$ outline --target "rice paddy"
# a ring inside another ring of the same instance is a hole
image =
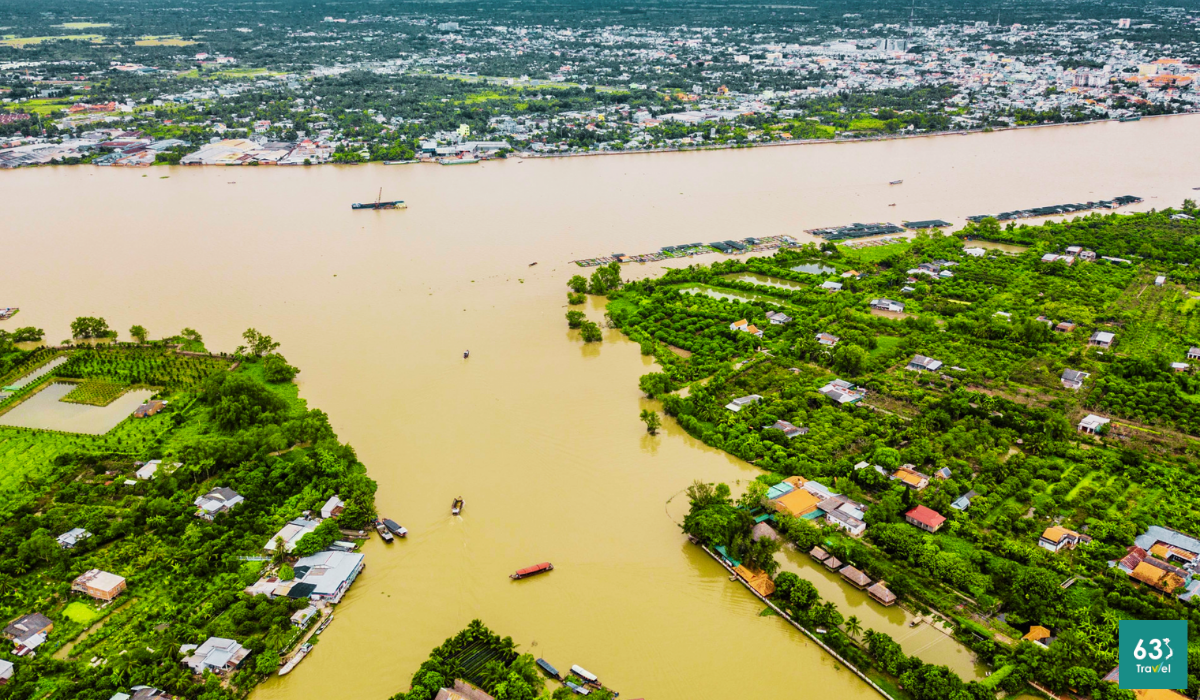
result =
[[[23,48],[27,46],[48,42],[65,40],[82,41],[87,41],[93,43],[102,43],[106,37],[98,34],[79,34],[75,35],[52,36],[34,37],[17,37],[13,35],[6,35],[0,38],[0,46],[5,46],[13,48]]]

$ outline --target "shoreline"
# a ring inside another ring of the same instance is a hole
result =
[[[1120,118],[1110,118],[1050,124],[1040,124],[921,133],[866,136],[859,138],[797,139],[757,143],[684,146],[650,149],[592,151],[576,153],[537,153],[516,151],[504,158],[485,158],[469,164],[479,164],[501,160],[582,158],[591,157],[736,150],[814,145],[841,145],[859,143],[869,143],[999,133],[1035,129],[1062,128],[1110,123],[1122,123]],[[216,165],[151,163],[125,166],[87,163],[42,163],[0,169],[15,171],[30,168],[93,165],[98,167],[147,168],[165,165],[192,168],[267,167],[299,167],[381,165],[445,165],[437,159],[401,161],[368,161],[356,163],[337,163],[331,162],[304,164],[253,163]],[[1200,110],[1167,114],[1143,115],[1138,121],[1162,118],[1200,115]]]

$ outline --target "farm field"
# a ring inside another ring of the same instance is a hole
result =
[[[86,380],[77,384],[74,389],[61,398],[62,402],[85,404],[100,407],[109,405],[129,389],[128,385],[117,382],[98,380]]]

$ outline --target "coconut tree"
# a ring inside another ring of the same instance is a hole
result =
[[[862,631],[860,620],[855,616],[851,615],[846,621],[845,626],[845,630],[848,635],[853,638],[858,636]]]

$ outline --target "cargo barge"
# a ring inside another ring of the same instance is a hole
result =
[[[407,205],[403,200],[387,201],[381,201],[382,189],[380,189],[379,195],[375,202],[359,203],[352,203],[352,210],[383,210],[406,209]]]

